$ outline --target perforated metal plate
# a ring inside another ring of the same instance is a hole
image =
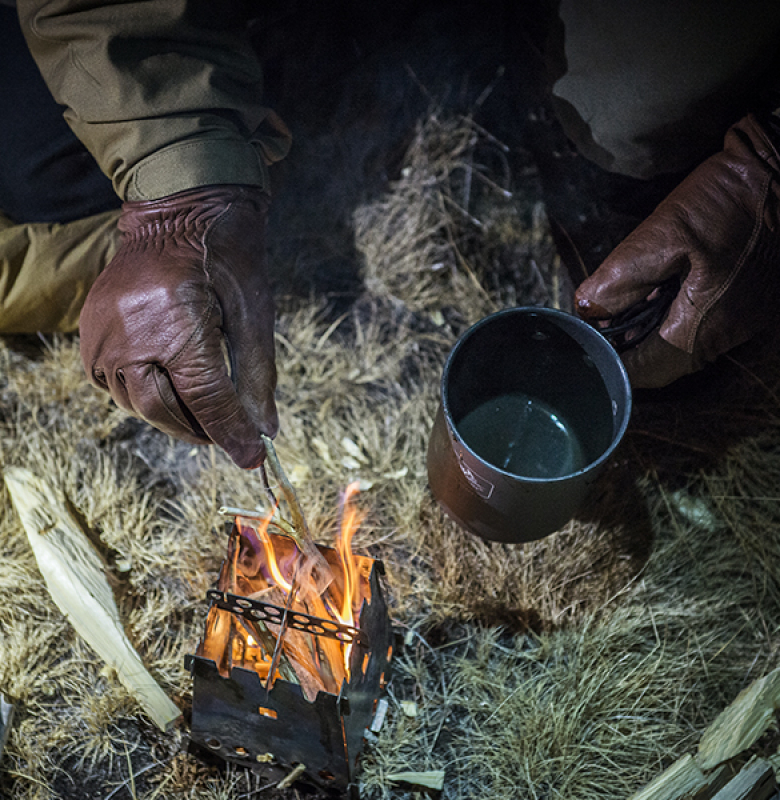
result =
[[[286,610],[282,607],[268,603],[211,589],[207,594],[207,599],[220,608],[242,616],[250,620],[261,621],[280,626]],[[301,612],[289,610],[287,614],[287,627],[315,635],[335,639],[347,644],[357,642],[367,647],[369,643],[364,632],[355,627],[305,614]]]

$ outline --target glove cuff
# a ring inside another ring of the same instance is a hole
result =
[[[204,226],[224,212],[229,205],[234,203],[253,204],[257,213],[265,215],[270,203],[270,194],[262,188],[254,186],[218,184],[193,188],[152,200],[127,201],[123,204],[118,226],[124,234],[137,234],[144,230],[150,234],[169,232],[179,226],[194,229]]]

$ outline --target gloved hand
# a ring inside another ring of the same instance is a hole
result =
[[[638,388],[661,388],[687,373],[694,372],[730,349],[747,341],[776,318],[780,296],[780,155],[756,117],[749,115],[731,128],[725,137],[724,149],[698,167],[638,226],[578,288],[574,302],[581,317],[592,322],[607,320],[652,295],[656,287],[677,276],[681,287],[659,327],[637,346],[622,353],[632,384]]]
[[[125,237],[119,250],[89,292],[80,317],[81,355],[86,373],[94,384],[108,391],[119,406],[171,435],[192,443],[217,443],[243,468],[258,467],[265,455],[260,433],[273,437],[279,428],[275,402],[274,309],[265,269],[265,225],[269,197],[257,187],[220,185],[185,191],[159,200],[125,203],[118,224]]]

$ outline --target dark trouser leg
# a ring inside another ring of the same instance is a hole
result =
[[[14,8],[0,5],[0,151],[0,212],[16,223],[49,222],[65,223],[119,207],[120,203],[108,178],[104,176],[91,156],[70,130],[62,116],[62,110],[53,100],[26,46]]]
[[[115,252],[119,239],[116,223],[120,203],[110,183],[85,148],[70,131],[27,50],[14,9],[0,5],[0,214],[0,333],[69,332],[77,330],[80,310],[88,289]]]

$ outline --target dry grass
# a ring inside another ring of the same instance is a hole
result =
[[[696,742],[707,723],[751,680],[775,666],[778,645],[780,541],[776,535],[780,478],[780,370],[772,359],[734,360],[702,390],[638,404],[628,439],[585,512],[559,533],[527,546],[490,545],[463,533],[437,509],[426,489],[425,447],[436,408],[440,370],[449,347],[471,321],[510,302],[567,305],[567,288],[558,271],[537,203],[500,188],[517,188],[502,170],[501,145],[467,120],[448,120],[435,113],[421,124],[402,177],[390,194],[356,214],[356,244],[365,261],[366,291],[344,316],[334,317],[326,298],[303,302],[281,298],[278,328],[282,429],[276,447],[319,539],[330,540],[338,491],[351,479],[363,480],[362,508],[368,513],[355,547],[385,561],[391,613],[406,642],[389,688],[390,714],[377,742],[367,747],[360,777],[364,798],[411,798],[411,788],[389,785],[386,775],[403,770],[445,769],[444,798],[625,798]],[[259,477],[236,469],[222,454],[177,443],[124,416],[82,379],[76,340],[62,338],[37,347],[18,341],[0,342],[0,451],[3,465],[23,465],[57,480],[112,557],[125,589],[119,604],[130,637],[161,684],[186,711],[191,688],[182,657],[194,650],[205,616],[204,594],[215,578],[227,545],[217,511],[221,504],[253,506],[262,498]],[[48,597],[19,522],[4,492],[0,515],[0,691],[17,698],[21,708],[0,768],[0,797],[26,800],[56,797],[244,798],[281,796],[252,775],[231,771],[222,776],[181,753],[181,732],[165,738],[152,728],[118,683],[77,639]],[[416,701],[418,716],[404,715],[401,700]]]

